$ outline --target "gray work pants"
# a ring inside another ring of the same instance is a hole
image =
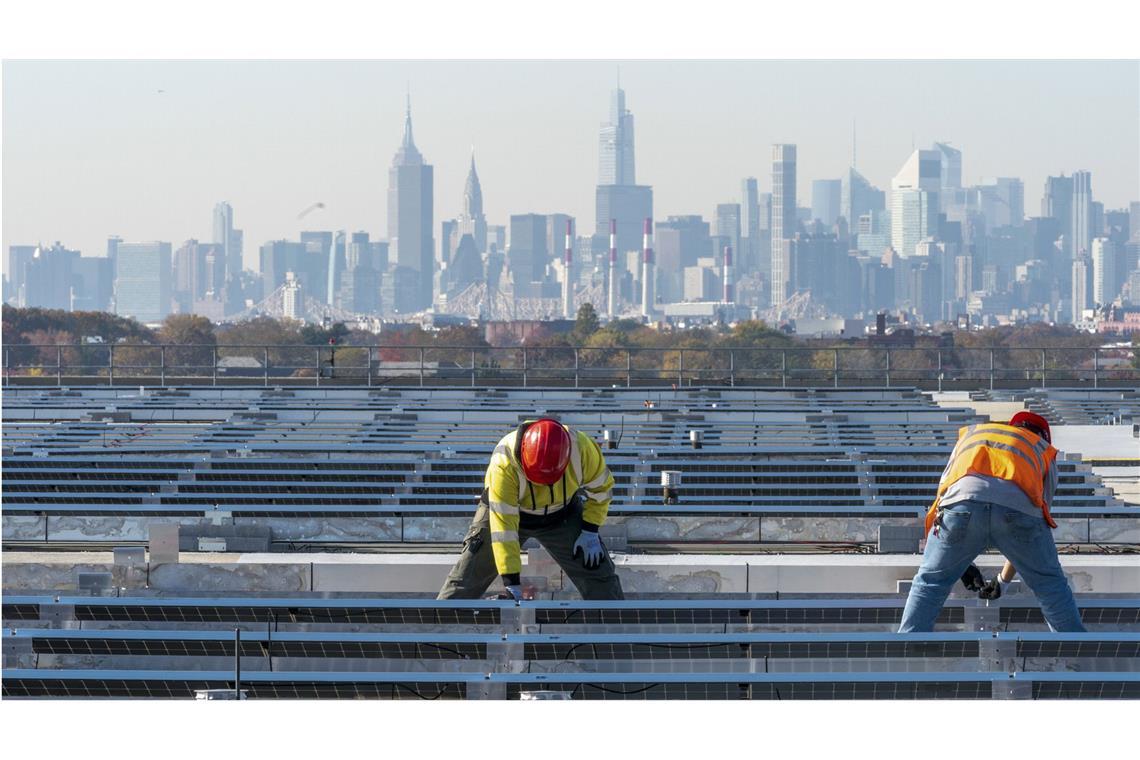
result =
[[[520,545],[533,536],[549,552],[586,600],[620,600],[625,598],[614,565],[607,551],[599,568],[591,570],[585,568],[580,557],[573,556],[573,546],[581,532],[581,512],[573,506],[567,506],[571,511],[564,520],[544,528],[519,528]],[[486,505],[480,503],[464,541],[462,554],[448,576],[437,599],[477,599],[483,595],[498,575],[494,560],[490,532],[489,510]]]

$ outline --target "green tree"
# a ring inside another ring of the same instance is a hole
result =
[[[583,345],[599,328],[599,319],[596,311],[592,303],[587,302],[580,305],[578,309],[575,324],[571,334],[573,341],[576,345]]]

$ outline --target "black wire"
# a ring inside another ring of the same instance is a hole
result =
[[[628,691],[624,691],[615,689],[611,689],[598,684],[591,683],[587,685],[607,693],[622,695],[633,695],[643,693],[662,684],[657,683],[653,683],[639,689]]]
[[[415,689],[402,683],[398,682],[394,684],[395,687],[404,689],[422,700],[428,701],[432,701],[440,699],[446,691],[446,687],[442,687],[435,696],[425,696]]]
[[[418,644],[418,646],[425,647],[430,647],[435,649],[452,653],[463,659],[470,659],[469,655],[467,655],[453,648],[442,645],[429,642],[423,642]]]

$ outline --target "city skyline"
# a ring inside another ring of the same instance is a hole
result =
[[[488,221],[502,225],[518,213],[569,213],[587,230],[598,172],[598,135],[617,78],[616,62],[21,62],[4,66],[4,246],[60,242],[89,256],[103,255],[107,239],[217,242],[207,215],[223,199],[233,206],[232,226],[245,230],[244,266],[256,270],[257,247],[267,240],[296,237],[302,229],[361,229],[380,239],[388,226],[385,175],[400,136],[409,80],[417,143],[435,166],[435,220],[458,216],[473,143],[478,156]],[[874,186],[885,189],[912,149],[943,141],[963,151],[962,185],[980,184],[987,177],[1020,177],[1028,216],[1036,215],[1047,176],[1085,170],[1094,175],[1094,193],[1105,209],[1125,207],[1140,195],[1140,71],[1134,62],[754,62],[622,62],[625,108],[637,115],[638,181],[653,187],[655,219],[692,213],[715,219],[718,204],[741,202],[741,177],[758,177],[760,192],[771,192],[767,155],[775,142],[798,145],[797,206],[810,206],[812,181],[843,177],[852,164],[852,139],[858,139],[858,169]],[[1073,112],[1097,112],[1096,124],[1051,119],[1056,102],[1087,103]],[[202,98],[241,94],[220,114],[205,107]],[[545,74],[549,87],[512,91],[511,83]],[[914,81],[926,85],[921,90],[892,101],[892,89]],[[326,206],[300,221],[297,214],[317,201]],[[983,118],[971,120],[965,111],[989,106]],[[738,95],[750,85],[761,85],[753,98]],[[463,65],[463,83],[446,75]],[[896,123],[909,112],[911,130]],[[272,124],[257,142],[247,137]]]

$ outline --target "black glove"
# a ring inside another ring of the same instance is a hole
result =
[[[971,564],[967,569],[961,578],[961,581],[968,590],[978,592],[984,588],[986,583],[984,576],[976,565]]]
[[[995,600],[1001,597],[1003,585],[996,576],[995,578],[987,582],[983,588],[978,593],[979,598],[987,600]]]

